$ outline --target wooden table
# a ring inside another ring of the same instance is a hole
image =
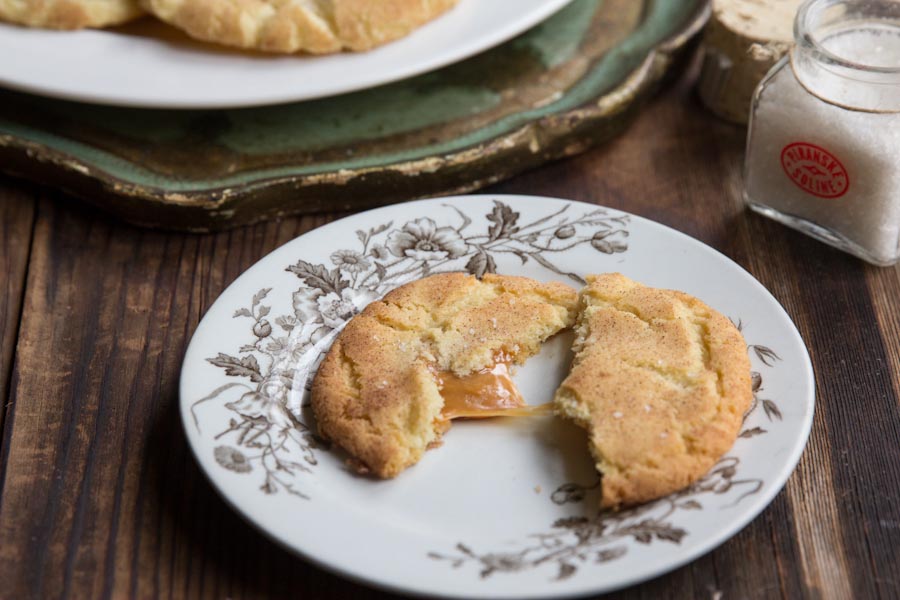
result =
[[[389,595],[352,584],[301,561],[263,537],[228,508],[201,474],[187,446],[176,409],[179,371],[184,349],[201,316],[226,285],[270,250],[340,214],[288,219],[210,236],[144,231],[118,223],[63,194],[4,177],[0,183],[0,388],[6,399],[0,418],[0,598],[249,597],[385,598]],[[744,130],[715,120],[699,107],[691,89],[694,71],[652,103],[624,136],[606,147],[531,172],[489,189],[495,192],[543,194],[606,204],[668,224],[717,248],[749,270],[784,304],[808,345],[815,367],[818,399],[812,436],[798,469],[768,509],[728,543],[683,568],[617,595],[623,598],[897,598],[900,589],[900,268],[875,268],[742,209],[740,197]]]

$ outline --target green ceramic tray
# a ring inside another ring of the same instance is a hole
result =
[[[551,19],[506,44],[455,65],[398,83],[333,98],[261,108],[208,111],[167,111],[93,106],[0,91],[0,170],[62,188],[129,221],[143,225],[186,230],[214,230],[293,213],[350,209],[476,189],[552,159],[577,153],[618,133],[704,25],[709,11],[707,0],[576,0]]]

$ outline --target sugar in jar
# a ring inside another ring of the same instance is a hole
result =
[[[900,260],[900,0],[807,0],[800,8],[794,23],[795,47],[769,73],[757,88],[752,105],[744,172],[744,199],[751,209],[877,265],[890,265]]]

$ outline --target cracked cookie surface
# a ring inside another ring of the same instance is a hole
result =
[[[313,382],[311,401],[320,434],[341,446],[352,456],[359,471],[390,479],[420,459],[426,448],[437,444],[450,423],[440,415],[444,404],[437,374],[443,372],[463,378],[493,366],[499,355],[512,364],[520,364],[539,351],[544,340],[573,323],[578,298],[574,289],[560,283],[544,284],[527,278],[487,274],[482,280],[459,273],[432,275],[395,289],[379,301],[373,302],[347,324],[324,359]]]
[[[458,0],[163,0],[142,0],[144,7],[159,18],[181,29],[194,38],[230,46],[279,53],[306,52],[320,54],[339,52],[344,49],[362,51],[400,38],[454,6]]]
[[[696,298],[682,292],[646,287],[616,273],[588,277],[589,285],[581,292],[581,309],[576,326],[575,357],[571,371],[558,390],[554,400],[557,411],[588,431],[590,449],[602,478],[602,507],[616,507],[650,501],[685,487],[705,474],[733,444],[752,398],[749,360],[743,337],[731,321]]]

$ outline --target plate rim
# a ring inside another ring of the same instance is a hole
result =
[[[183,431],[195,461],[220,498],[246,522],[295,556],[328,572],[361,585],[408,596],[455,599],[494,599],[575,598],[617,591],[669,573],[711,552],[736,535],[758,517],[784,488],[796,469],[808,443],[816,408],[816,382],[810,354],[797,326],[782,304],[764,285],[738,263],[717,249],[675,228],[631,212],[594,203],[557,197],[522,194],[462,194],[425,199],[374,208],[352,214],[311,229],[266,253],[229,283],[209,306],[198,323],[185,350],[179,380],[179,413]],[[650,574],[638,573],[607,586],[585,584],[576,589],[546,593],[538,591],[505,590],[501,591],[487,590],[483,593],[439,591],[411,582],[401,584],[373,575],[366,575],[339,564],[328,562],[309,551],[297,547],[284,536],[268,529],[234,502],[200,456],[198,445],[194,444],[188,416],[190,411],[185,389],[188,371],[185,367],[195,345],[197,331],[212,310],[246,274],[270,256],[316,230],[399,206],[415,207],[458,200],[469,201],[534,201],[549,200],[593,208],[604,208],[625,215],[647,227],[663,229],[686,243],[712,252],[738,270],[742,277],[770,299],[789,328],[789,332],[802,351],[802,373],[809,386],[807,397],[801,399],[806,410],[798,422],[798,435],[771,486],[766,491],[754,496],[754,505],[727,523],[726,527],[704,538],[688,551],[678,551],[676,559]]]
[[[146,100],[119,93],[115,90],[98,93],[87,90],[73,90],[58,86],[51,82],[38,83],[22,82],[17,78],[6,76],[0,69],[0,86],[12,90],[49,98],[97,105],[126,108],[180,110],[221,110],[271,106],[332,97],[377,87],[431,72],[466,59],[500,45],[538,25],[575,0],[537,0],[543,4],[531,11],[521,14],[520,18],[503,24],[474,42],[449,49],[441,49],[436,58],[432,52],[431,58],[410,64],[396,66],[386,76],[374,77],[364,77],[355,81],[346,81],[341,85],[324,86],[317,91],[305,92],[301,89],[274,95],[244,96],[234,99],[156,99]],[[358,56],[366,56],[366,52],[356,53],[345,52],[321,56],[325,57],[344,55],[350,60]],[[407,36],[375,48],[368,52],[407,41]],[[448,15],[449,11],[422,25],[422,29]],[[0,22],[0,31],[6,27],[20,29],[16,24]],[[313,60],[320,57],[303,55],[298,58]],[[273,54],[272,58],[281,58],[292,55]],[[213,48],[218,47],[214,42],[208,42]],[[340,64],[341,69],[352,68]],[[70,33],[50,31],[56,34]],[[147,18],[153,15],[146,15],[140,18]]]

